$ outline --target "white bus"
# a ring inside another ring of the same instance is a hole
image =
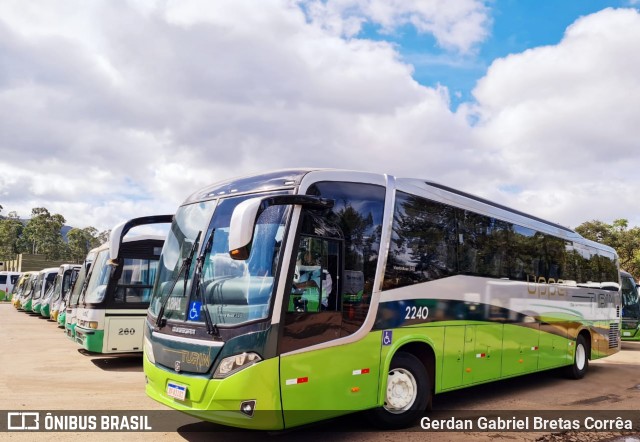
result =
[[[64,298],[70,290],[74,283],[82,266],[78,264],[62,264],[59,268],[54,284],[48,293],[48,302],[44,304],[41,310],[41,315],[48,318],[52,321],[56,321]]]
[[[97,248],[90,250],[86,257],[83,265],[71,290],[63,300],[58,319],[58,326],[63,329],[69,339],[75,341],[75,328],[77,321],[76,315],[79,299],[87,279],[91,266],[95,260],[97,253]]]
[[[42,269],[38,276],[32,296],[31,312],[40,314],[44,303],[45,295],[52,286],[57,275],[58,271],[57,267]]]
[[[11,296],[12,290],[21,275],[21,272],[1,271],[0,274],[0,301],[11,301]]]
[[[143,348],[143,327],[156,274],[157,266],[165,237],[156,235],[141,235],[124,237],[130,229],[136,226],[171,222],[171,215],[136,218],[116,226],[111,233],[110,241],[97,248],[97,254],[82,292],[77,313],[77,323],[75,329],[75,340],[89,353],[112,353],[116,354],[142,352]]]

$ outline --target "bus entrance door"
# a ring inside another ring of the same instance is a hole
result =
[[[378,389],[381,333],[370,333],[367,337],[355,343],[340,346],[336,346],[293,354],[281,355],[280,374],[281,397],[286,428],[319,420],[320,416],[327,418],[343,414],[345,410],[355,411],[370,408],[376,405]],[[316,316],[317,325],[323,323],[321,316]]]

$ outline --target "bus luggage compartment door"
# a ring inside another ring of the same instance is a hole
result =
[[[105,317],[106,343],[104,352],[142,352],[143,335],[144,317]]]

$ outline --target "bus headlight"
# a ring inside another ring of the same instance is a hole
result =
[[[241,354],[227,357],[221,361],[216,370],[213,377],[218,379],[226,377],[252,365],[262,360],[262,358],[257,354],[252,352],[246,353],[247,352]]]
[[[143,350],[150,363],[154,364],[155,366],[155,358],[153,352],[153,348],[150,340],[145,336],[144,339]]]
[[[97,329],[98,327],[98,322],[96,321],[88,321],[87,323],[89,328],[93,329]]]

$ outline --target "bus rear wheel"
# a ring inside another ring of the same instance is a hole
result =
[[[578,335],[575,345],[576,345],[573,364],[567,367],[566,374],[570,379],[582,379],[588,370],[589,359],[588,358],[589,353],[586,341],[583,335]]]
[[[431,391],[428,374],[426,369],[419,359],[410,353],[398,352],[392,359],[387,377],[384,405],[371,411],[370,418],[373,424],[379,427],[387,429],[402,428],[412,425],[426,408],[430,401]]]

